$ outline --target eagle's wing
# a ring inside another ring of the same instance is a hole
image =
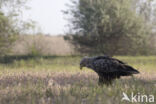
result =
[[[122,72],[131,74],[135,74],[139,73],[137,70],[128,65],[127,65],[123,62],[117,59],[109,57],[110,56],[102,56],[102,57],[100,56],[98,57],[96,57],[93,62],[94,70],[97,72],[103,73],[116,72]]]
[[[110,58],[113,59],[115,61],[117,61],[121,64],[126,64],[126,63],[120,60],[114,58]]]
[[[94,58],[95,60],[102,59],[107,59],[117,61],[122,64],[126,64],[126,63],[122,61],[111,57],[106,55],[102,56],[98,56]]]
[[[93,62],[94,70],[97,72],[107,72],[105,73],[110,72],[114,72],[119,70],[117,69],[120,63],[119,62],[108,57],[102,56],[104,57],[99,57],[101,56],[97,57],[96,57]]]

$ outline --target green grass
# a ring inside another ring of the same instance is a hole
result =
[[[138,56],[134,57],[130,56],[117,56],[115,57],[133,66],[141,71],[141,75],[136,76],[132,78],[131,77],[118,80],[114,81],[113,85],[108,87],[109,86],[98,86],[97,84],[98,80],[98,76],[92,71],[86,68],[82,72],[79,68],[79,63],[82,57],[78,56],[67,56],[35,57],[17,57],[11,56],[13,57],[5,57],[5,59],[1,58],[0,63],[1,61],[0,68],[0,104],[132,104],[125,101],[121,103],[122,93],[124,92],[129,95],[133,92],[136,94],[138,93],[143,94],[150,94],[154,95],[156,100],[156,56]],[[136,104],[145,104],[145,103],[135,103]],[[147,104],[152,104],[150,103],[146,103]]]

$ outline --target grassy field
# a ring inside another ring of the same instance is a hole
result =
[[[133,66],[142,73],[139,75],[135,75],[134,77],[124,78],[115,81],[112,86],[97,86],[98,80],[98,76],[92,71],[86,68],[82,72],[79,68],[79,63],[82,57],[78,56],[64,56],[34,57],[26,57],[28,56],[17,57],[13,56],[11,57],[0,58],[0,64],[0,104],[131,104],[131,102],[121,101],[122,97],[123,97],[122,93],[124,92],[130,96],[133,91],[135,94],[139,94],[154,95],[156,98],[156,56],[139,56],[135,57],[127,56],[116,56],[116,58],[120,59]],[[138,102],[134,104],[152,104],[147,102]]]

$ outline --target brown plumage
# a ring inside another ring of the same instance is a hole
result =
[[[93,70],[98,74],[99,78],[99,84],[101,85],[103,84],[110,85],[114,79],[117,79],[121,77],[122,76],[130,76],[134,74],[138,74],[140,72],[138,71],[132,67],[121,61],[117,59],[107,56],[98,56],[96,57],[85,57],[81,60],[80,65],[81,70],[83,67],[87,67]]]

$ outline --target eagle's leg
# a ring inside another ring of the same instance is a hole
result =
[[[109,78],[100,77],[99,75],[99,80],[98,84],[101,86],[105,84],[106,85],[108,86],[112,84],[112,80],[107,79]]]
[[[99,80],[98,85],[100,85],[100,86],[104,84],[102,77],[99,76]]]

